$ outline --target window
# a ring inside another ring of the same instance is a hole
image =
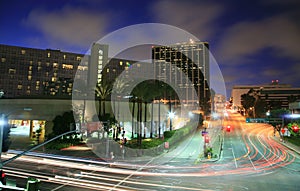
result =
[[[76,59],[78,60],[76,61],[81,61],[81,57],[79,56],[78,55]]]
[[[109,68],[108,67],[106,71],[107,71],[108,74],[109,72]]]
[[[52,57],[51,56],[50,52],[48,52],[47,55],[48,58]]]
[[[52,82],[56,82],[57,80],[57,78],[56,77],[52,77]]]
[[[16,69],[9,69],[9,74],[15,74],[16,73]]]
[[[20,83],[18,86],[17,84],[17,89],[20,90],[22,89],[22,85]]]
[[[24,55],[26,52],[26,50],[21,50],[21,54]]]
[[[63,55],[63,59],[66,59],[66,55]]]
[[[6,61],[6,58],[1,58],[1,61],[2,63]]]
[[[121,67],[123,64],[123,62],[121,60],[119,64]]]
[[[58,66],[58,63],[53,63],[53,68],[58,68],[59,64]]]
[[[69,70],[73,69],[73,65],[69,64],[63,64],[62,67],[64,69],[69,69]]]
[[[31,75],[28,75],[28,79],[29,81],[33,78],[32,77]]]

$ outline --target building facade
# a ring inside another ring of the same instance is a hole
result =
[[[0,73],[1,71],[0,80],[0,88],[4,93],[4,98],[29,97],[52,96],[67,97],[71,95],[72,91],[72,80],[74,77],[76,71],[81,69],[78,66],[83,56],[82,54],[71,53],[58,50],[46,49],[46,50],[13,46],[5,45],[0,45],[0,56],[1,62]]]
[[[238,85],[234,86],[232,90],[233,106],[235,109],[242,108],[241,99],[242,94],[247,94],[250,89],[252,89],[256,92],[257,92],[258,97],[266,103],[266,110],[270,110],[274,109],[283,108],[288,109],[289,107],[289,103],[300,101],[300,88],[295,88],[288,84],[279,84],[277,80],[273,81],[271,82],[273,83],[261,85]]]
[[[124,71],[130,67],[135,61],[112,58],[110,59],[107,57],[108,53],[108,45],[93,44],[91,51],[91,55],[87,55],[75,53],[65,52],[58,50],[29,48],[6,45],[0,45],[0,73],[0,89],[3,93],[2,98],[38,98],[71,99],[73,84],[75,76],[81,79],[85,79],[90,86],[94,86],[103,79],[111,83]]]
[[[194,104],[199,104],[202,109],[207,108],[207,103],[210,98],[210,91],[209,84],[210,80],[209,73],[209,46],[207,42],[195,42],[191,41],[186,43],[179,43],[174,45],[166,46],[152,46],[152,61],[154,65],[154,78],[163,81],[169,84],[175,84],[179,86],[182,91],[181,91],[184,95],[186,103],[185,104],[193,105]]]

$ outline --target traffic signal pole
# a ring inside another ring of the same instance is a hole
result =
[[[27,153],[32,151],[40,147],[45,145],[46,144],[55,140],[65,135],[73,133],[78,133],[78,130],[72,130],[74,131],[70,131],[57,136],[49,140],[38,145],[33,147],[28,150],[24,151],[21,153],[3,162],[1,162],[1,166],[2,164],[1,168],[4,165],[5,165],[10,162],[26,154]],[[3,132],[3,127],[2,130]],[[1,146],[2,148],[2,143]],[[2,141],[2,138],[1,139]]]

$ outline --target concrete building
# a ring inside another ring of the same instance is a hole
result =
[[[295,102],[296,101],[300,101],[300,88],[295,88],[288,84],[279,84],[278,80],[276,80],[271,83],[272,84],[253,85],[239,85],[233,86],[232,92],[233,104],[233,108],[235,109],[242,108],[241,101],[241,97],[242,95],[247,93],[251,89],[255,90],[260,99],[265,101],[266,103],[266,110],[278,108],[284,108],[288,109],[289,107],[289,103]]]
[[[174,45],[166,46],[156,46],[152,47],[152,58],[155,72],[154,73],[155,79],[163,81],[169,84],[178,85],[182,90],[181,92],[184,94],[186,102],[185,104],[191,105],[195,104],[199,104],[202,109],[207,108],[207,103],[210,99],[210,91],[209,84],[210,80],[209,73],[209,46],[207,42],[196,42],[193,41],[185,43],[179,43]]]
[[[0,114],[6,114],[10,120],[10,123],[26,129],[29,136],[39,124],[45,124],[40,128],[44,129],[46,124],[51,126],[51,122],[55,116],[60,115],[64,112],[72,110],[72,98],[74,82],[75,77],[85,80],[84,84],[89,87],[93,87],[104,79],[106,79],[108,83],[112,83],[118,75],[128,68],[134,61],[112,58],[108,58],[108,45],[93,44],[91,51],[92,55],[86,55],[49,49],[39,49],[5,45],[0,45],[0,106]],[[94,97],[93,91],[93,101],[94,107],[98,107],[97,101]],[[22,115],[24,108],[30,108],[31,111],[26,111],[26,115]],[[18,131],[17,127],[14,131]]]

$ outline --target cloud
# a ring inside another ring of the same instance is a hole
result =
[[[213,21],[221,14],[223,10],[222,6],[214,3],[206,2],[201,2],[197,1],[197,3],[190,1],[177,1],[164,0],[160,1],[157,1],[152,8],[152,11],[158,22],[161,22],[179,27],[195,35],[201,40],[206,40],[210,37],[215,33],[215,26]]]
[[[298,48],[300,41],[300,29],[299,25],[294,22],[288,17],[283,15],[279,15],[279,16],[267,18],[262,20],[251,22],[242,22],[238,23],[226,30],[219,47],[218,52],[221,58],[231,64],[253,55],[259,53],[267,48],[271,48],[277,56],[284,57],[288,57],[296,60],[300,59],[300,53]]]
[[[85,47],[95,41],[102,37],[106,29],[107,25],[107,15],[80,8],[73,8],[69,6],[66,6],[60,10],[55,10],[51,11],[43,9],[36,9],[31,11],[28,16],[23,22],[26,26],[31,27],[42,33],[49,43],[54,42],[54,44],[59,44],[64,47],[67,46],[78,46]]]

